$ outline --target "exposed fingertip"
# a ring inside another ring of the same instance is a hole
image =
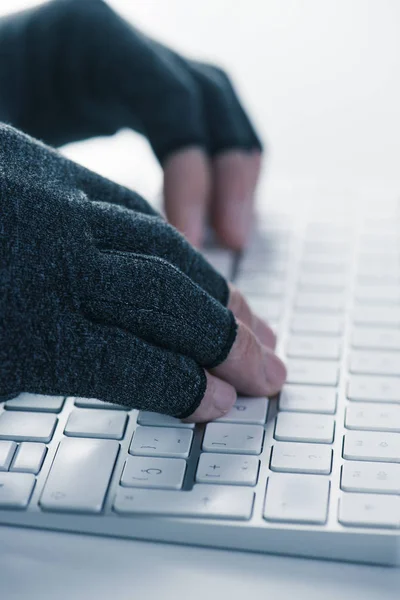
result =
[[[206,422],[214,420],[222,416],[228,412],[236,401],[237,395],[233,386],[222,380],[206,372],[207,382],[206,392],[199,406],[194,413],[182,421],[187,422]]]
[[[268,390],[267,395],[272,395],[277,393],[281,389],[287,378],[287,370],[285,365],[281,359],[272,352],[270,348],[263,347],[263,352],[265,363],[265,370]]]

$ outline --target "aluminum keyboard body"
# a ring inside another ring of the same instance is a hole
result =
[[[400,238],[396,213],[378,223],[360,219],[353,224],[301,223],[293,230],[269,217],[259,218],[258,230],[246,255],[240,261],[235,280],[257,312],[272,323],[278,334],[279,352],[288,364],[288,381],[279,399],[239,398],[231,412],[217,422],[196,427],[153,413],[131,411],[93,399],[60,398],[23,394],[0,407],[0,523],[14,525],[341,560],[400,565]],[[218,269],[229,275],[233,258],[227,253],[212,250],[206,254]]]

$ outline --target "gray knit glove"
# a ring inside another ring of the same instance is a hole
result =
[[[236,336],[236,324],[233,314],[227,309],[228,287],[224,279],[170,226],[143,200],[135,194],[86,170],[9,126],[0,125],[0,365],[0,397],[24,392],[91,397],[136,408],[157,411],[183,418],[193,413],[200,403],[206,388],[205,369],[217,366],[227,357]]]

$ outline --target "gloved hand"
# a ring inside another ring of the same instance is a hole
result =
[[[102,0],[56,0],[0,21],[0,119],[54,146],[98,135],[109,135],[124,127],[132,128],[147,137],[164,170],[164,193],[166,214],[171,223],[184,233],[192,244],[201,245],[205,221],[209,218],[221,242],[235,249],[244,247],[251,221],[252,203],[261,163],[261,143],[240,103],[228,76],[220,68],[186,59],[143,34],[122,19]]]
[[[0,124],[0,202],[1,216],[0,249],[1,287],[0,396],[23,392],[90,397],[200,421],[216,418],[228,410],[235,401],[236,391],[256,395],[276,393],[285,379],[285,367],[273,353],[274,337],[272,331],[252,314],[238,292],[230,291],[226,282],[178,232],[164,221],[147,203],[135,194],[76,165],[49,148],[8,126]]]

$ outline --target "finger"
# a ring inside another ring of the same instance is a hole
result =
[[[275,349],[276,343],[276,336],[272,329],[263,320],[253,313],[245,298],[241,293],[231,282],[229,285],[230,292],[228,306],[238,320],[242,322],[250,328],[262,344],[270,348]]]
[[[76,274],[79,281],[80,309],[93,320],[121,328],[149,343],[189,357],[205,368],[211,368],[223,362],[230,351],[236,335],[237,326],[235,318],[231,312],[175,267],[166,261],[156,257],[111,250],[107,251],[93,250],[93,254],[87,254],[81,264],[81,271]]]
[[[221,417],[229,411],[236,401],[237,395],[234,387],[222,380],[206,372],[207,382],[207,387],[203,398],[199,406],[188,418],[184,419],[185,422],[208,422]]]
[[[229,292],[226,280],[205,260],[202,254],[196,251],[178,231],[158,216],[154,216],[139,214],[119,206],[113,206],[107,203],[94,203],[91,213],[91,226],[98,248],[105,250],[113,250],[154,256],[164,259],[177,267],[213,297],[226,306],[228,302]]]
[[[197,410],[206,393],[208,380],[205,371],[192,359],[147,343],[123,329],[96,323],[83,319],[78,328],[70,333],[68,340],[63,349],[66,355],[63,364],[67,366],[60,375],[58,392],[85,397],[94,397],[104,401],[120,404],[132,408],[157,412],[181,418],[186,418]],[[210,415],[221,415],[231,406],[233,394],[223,382],[208,401]],[[215,411],[210,405],[215,402]]]
[[[243,151],[233,150],[214,157],[212,168],[212,188],[211,219],[212,225],[220,241],[225,245],[235,250],[240,250],[244,248],[247,242],[252,222],[254,199],[256,161],[253,155]]]
[[[226,360],[210,372],[230,384],[241,394],[253,396],[274,395],[280,390],[286,379],[286,369],[283,363],[270,349],[263,346],[251,330],[245,325],[239,322],[236,339]]]
[[[164,172],[164,188],[163,193],[166,216],[170,223],[183,233],[190,243],[197,247],[201,246],[203,240],[205,221],[210,195],[210,185],[211,179],[209,162],[204,151],[200,148],[192,147],[174,153],[167,158],[163,164]]]

